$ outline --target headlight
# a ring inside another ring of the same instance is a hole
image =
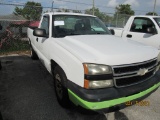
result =
[[[158,64],[155,71],[156,73],[160,68],[160,53],[159,53],[157,58],[158,62]]]
[[[160,62],[160,52],[158,55],[158,62]]]
[[[155,72],[155,73],[160,69],[160,65],[157,65]]]
[[[160,62],[160,52],[158,55],[158,62]]]
[[[105,65],[91,64],[83,64],[84,68],[84,71],[86,75],[98,75],[107,74],[111,74],[112,72],[112,70],[110,66]]]
[[[115,84],[113,84],[112,74],[112,70],[110,66],[105,65],[101,65],[97,64],[87,63],[88,64],[83,64],[84,68],[85,79],[84,80],[84,88],[88,89],[92,89],[103,88],[111,87]],[[106,76],[106,79],[103,77]]]
[[[93,81],[85,80],[85,86],[84,87],[88,89],[92,89],[103,88],[112,87],[113,85],[113,80],[100,80],[96,81],[96,80]]]

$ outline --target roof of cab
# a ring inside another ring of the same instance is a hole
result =
[[[49,12],[44,14],[55,15],[75,15],[82,16],[86,16],[97,17],[92,15],[79,13],[65,12]]]
[[[160,19],[160,16],[156,16],[148,15],[136,15],[132,17],[142,17],[151,18],[155,18],[159,17]]]

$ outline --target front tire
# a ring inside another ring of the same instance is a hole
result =
[[[38,57],[36,53],[32,47],[31,48],[31,59],[36,60],[38,59]]]
[[[65,108],[69,108],[70,106],[70,102],[68,94],[68,91],[66,87],[65,88],[65,83],[67,80],[67,78],[63,70],[58,66],[56,66],[54,70],[54,75],[53,73],[54,81],[54,86],[57,99],[60,105]]]

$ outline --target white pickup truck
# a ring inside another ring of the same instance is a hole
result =
[[[35,59],[38,58],[40,59],[48,71],[53,75],[54,81],[55,92],[57,97],[58,102],[64,107],[68,107],[70,101],[72,101],[75,105],[80,106],[86,109],[97,111],[109,111],[114,109],[118,109],[127,105],[128,105],[128,101],[136,102],[144,98],[150,94],[157,89],[160,85],[160,80],[156,75],[159,68],[160,55],[158,55],[158,50],[150,46],[146,46],[132,41],[123,40],[110,34],[109,30],[105,26],[96,16],[88,15],[84,14],[70,13],[60,13],[55,12],[51,13],[45,13],[42,17],[39,27],[35,29],[28,28],[28,36],[32,50],[31,53],[31,58]]]
[[[148,45],[155,47],[160,50],[160,16],[131,16],[127,22],[124,28],[125,29],[119,28],[115,28],[113,29],[114,31],[115,36],[118,36],[123,38],[124,39],[134,40],[142,43]]]

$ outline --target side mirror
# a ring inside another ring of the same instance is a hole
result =
[[[4,29],[3,28],[1,24],[0,26],[0,30]]]
[[[150,27],[148,28],[147,29],[147,33],[154,34],[156,34],[156,29],[151,27]]]
[[[48,37],[47,33],[46,35],[46,30],[44,29],[37,28],[33,31],[33,35],[39,37]]]
[[[114,35],[115,35],[115,31],[112,29],[110,29],[111,34]]]

